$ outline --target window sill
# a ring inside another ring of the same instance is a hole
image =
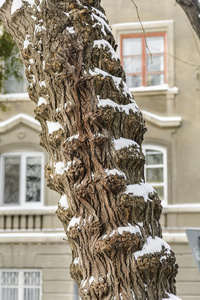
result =
[[[147,96],[165,95],[169,95],[167,94],[173,95],[178,94],[178,88],[176,87],[171,88],[166,84],[162,84],[164,85],[150,86],[146,86],[148,87],[143,86],[134,88],[129,88],[132,93],[136,96]]]
[[[182,213],[186,214],[195,213],[200,213],[200,203],[190,203],[186,204],[179,204],[167,205],[163,205],[163,212],[164,214],[171,213]]]

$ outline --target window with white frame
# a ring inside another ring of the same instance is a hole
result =
[[[44,178],[43,170],[44,160],[43,153],[37,152],[30,153],[28,152],[23,152],[19,153],[5,153],[1,155],[1,172],[0,176],[1,190],[1,205],[21,205],[39,203],[43,203],[43,176]]]
[[[166,203],[167,203],[167,153],[166,148],[157,146],[145,145],[144,147],[144,151],[146,159],[145,172],[145,179],[147,183],[151,184],[158,194],[160,199]]]
[[[1,269],[0,272],[0,300],[41,300],[41,299],[42,287],[41,289],[42,274],[41,270],[31,269]]]

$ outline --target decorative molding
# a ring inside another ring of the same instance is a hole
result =
[[[145,87],[143,86],[134,88],[130,88],[130,90],[133,95],[134,96],[138,97],[139,96],[150,96],[165,95],[168,97],[173,97],[178,94],[178,88],[176,87],[171,88],[167,85],[169,84],[162,84],[164,85],[150,86]]]
[[[10,94],[0,94],[0,102],[22,102],[26,101],[24,102],[30,101],[30,99],[28,95],[28,93],[14,93]]]
[[[38,207],[38,204],[34,204],[36,205],[31,207],[15,206],[4,206],[0,207],[0,214],[1,216],[6,215],[6,216],[15,215],[51,215],[55,215],[56,209],[57,211],[57,206],[43,206]]]
[[[161,116],[151,113],[147,111],[142,110],[143,116],[145,120],[161,128],[165,128],[178,127],[180,126],[182,122],[182,118],[178,116],[168,117]]]
[[[39,122],[32,117],[28,115],[24,114],[18,114],[10,118],[5,121],[0,122],[0,133],[4,133],[9,130],[11,130],[11,129],[19,124],[23,124],[26,125],[31,128],[39,132],[41,131],[41,128]]]
[[[189,204],[181,204],[167,205],[163,207],[163,213],[165,214],[172,213],[176,214],[187,213],[189,214],[194,213],[199,214],[200,212],[200,204],[198,203],[191,203]]]
[[[22,233],[18,232],[8,233],[0,233],[0,244],[7,244],[18,243],[16,244],[39,243],[43,244],[50,243],[63,243],[63,239],[66,239],[66,234],[65,236],[64,230],[61,230],[57,232],[31,232],[26,232]]]

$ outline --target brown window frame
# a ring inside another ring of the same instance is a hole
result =
[[[131,72],[133,73],[125,73],[128,75],[141,75],[142,79],[142,86],[147,86],[147,81],[146,79],[148,74],[163,74],[164,76],[164,84],[168,83],[167,82],[167,54],[166,56],[167,50],[167,41],[166,32],[153,32],[149,33],[142,33],[122,34],[120,37],[121,60],[122,66],[123,64],[123,56],[124,58],[123,51],[123,40],[127,38],[141,38],[142,42],[142,68],[141,72],[137,73]],[[150,54],[148,50],[146,52],[146,38],[151,37],[157,37],[159,36],[164,37],[164,52],[157,53],[153,54],[154,53]],[[146,62],[146,60],[147,56],[151,56],[152,54],[152,60],[154,56],[162,55],[160,54],[163,54],[164,58],[164,71],[147,71]]]

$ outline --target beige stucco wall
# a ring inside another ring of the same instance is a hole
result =
[[[69,268],[71,261],[71,256],[69,246],[66,241],[64,241],[60,237],[60,241],[45,243],[41,241],[40,243],[19,243],[15,242],[11,244],[2,244],[0,241],[0,268],[34,268],[42,270],[42,300],[74,300],[74,283],[70,276]],[[177,278],[177,295],[183,300],[200,300],[200,276],[190,249],[185,239],[178,238],[179,241],[170,243],[173,251],[176,252],[177,261],[179,265],[179,272]]]
[[[174,20],[174,40],[170,42],[174,44],[174,86],[178,87],[178,94],[174,96],[174,100],[170,100],[164,95],[148,96],[148,94],[140,96],[138,92],[135,98],[140,108],[162,116],[167,115],[174,115],[182,117],[182,123],[180,128],[171,128],[168,130],[164,130],[151,124],[147,123],[147,127],[148,131],[144,140],[154,142],[163,143],[167,145],[168,152],[169,180],[169,203],[200,203],[200,190],[199,186],[200,178],[200,161],[199,157],[200,145],[200,141],[199,137],[200,127],[199,117],[200,113],[200,84],[199,67],[200,51],[200,44],[185,15],[179,5],[176,5],[174,0],[161,0],[155,1],[148,0],[136,2],[142,22],[164,20]],[[102,0],[102,4],[105,9],[108,18],[111,24],[138,22],[136,11],[134,6],[130,0],[109,0],[111,1]],[[168,60],[172,58],[168,56]]]
[[[71,261],[71,257],[70,250],[68,244],[60,239],[61,242],[44,244],[45,243],[23,244],[0,244],[0,268],[8,268],[24,269],[22,268],[34,269],[34,268],[42,270],[42,300],[73,300],[74,288],[74,282],[70,277],[69,268]]]
[[[149,111],[160,116],[182,116],[181,126],[163,128],[151,122],[146,122],[147,128],[144,143],[166,146],[168,154],[168,204],[200,203],[200,161],[199,157],[200,149],[200,124],[199,120],[200,110],[200,79],[199,70],[195,67],[199,65],[200,55],[196,45],[200,46],[181,8],[175,4],[175,0],[140,0],[137,4],[142,21],[174,20],[173,26],[174,36],[173,44],[174,56],[167,59],[173,61],[173,72],[169,69],[169,74],[178,90],[178,94],[170,95],[163,93],[151,95],[147,94],[135,93],[135,99],[141,109]],[[71,257],[69,246],[62,240],[55,242],[51,241],[29,242],[22,239],[18,242],[3,242],[0,238],[0,268],[43,268],[43,300],[73,300],[73,283],[69,276],[69,268]],[[200,277],[190,249],[186,241],[169,242],[176,255],[180,267],[177,281],[178,295],[184,300],[200,300]],[[39,145],[39,131],[27,124],[19,124],[14,128],[0,134],[0,153],[8,151],[14,151],[23,149],[37,151],[44,151]],[[185,227],[200,227],[200,211],[191,211],[177,208],[176,212],[165,209],[162,218],[162,224],[166,231],[175,232],[184,231]],[[111,24],[134,22],[138,22],[135,9],[130,0],[101,0]],[[0,112],[0,122],[22,113],[27,115],[34,116],[33,110],[36,105],[29,101],[9,101],[7,113]],[[61,227],[55,216],[46,214],[43,218],[45,227],[55,232]],[[51,206],[57,204],[59,196],[45,187],[45,205]],[[3,222],[0,217],[0,230]],[[46,163],[49,158],[45,155]]]

